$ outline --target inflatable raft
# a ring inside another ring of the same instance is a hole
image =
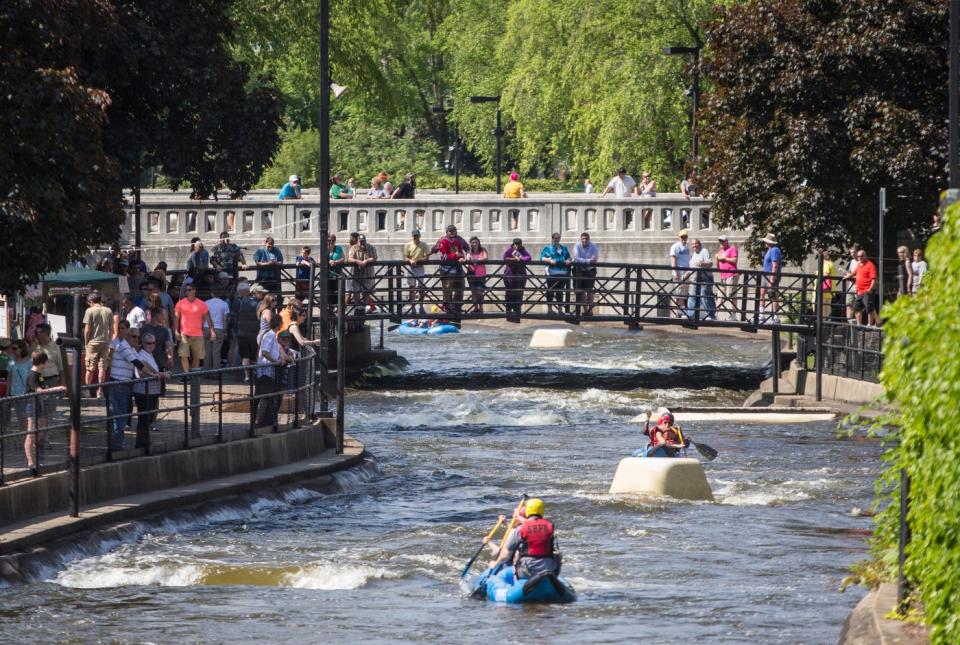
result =
[[[714,501],[713,495],[700,461],[693,458],[659,458],[630,457],[621,459],[609,490],[610,494],[627,493],[640,493],[674,497],[678,499]]]
[[[398,334],[411,335],[435,335],[455,333],[459,333],[460,330],[455,325],[447,323],[441,323],[427,327],[421,327],[409,321],[405,321],[397,329]]]
[[[574,588],[561,577],[551,573],[542,573],[529,579],[523,578],[516,580],[514,576],[514,567],[501,565],[498,569],[487,569],[474,583],[472,595],[477,598],[485,598],[493,602],[510,603],[567,603],[575,601],[577,597]]]

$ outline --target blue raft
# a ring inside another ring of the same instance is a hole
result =
[[[454,333],[459,333],[459,330],[454,324],[442,323],[428,327],[420,327],[409,321],[404,321],[397,329],[398,334],[411,335],[436,335]]]
[[[536,602],[541,603],[567,603],[575,601],[577,597],[574,588],[563,578],[552,573],[545,572],[528,579],[524,578],[514,580],[514,567],[501,565],[498,570],[488,569],[475,581],[472,593],[475,598],[485,598],[493,602],[512,603]]]

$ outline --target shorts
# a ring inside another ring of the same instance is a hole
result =
[[[362,293],[369,294],[373,291],[375,283],[375,279],[371,277],[357,277],[350,281],[349,287],[349,291],[353,293]]]
[[[878,311],[879,305],[877,294],[870,292],[858,295],[859,306],[857,308],[860,310],[864,310],[869,313]]]
[[[822,301],[824,304],[828,304],[832,303],[834,296],[833,291],[822,291]]]
[[[98,340],[90,340],[85,347],[85,364],[87,371],[94,371],[98,369],[103,373],[110,367],[110,347],[109,342]]]
[[[181,335],[181,340],[178,349],[178,356],[189,358],[193,354],[195,358],[202,359],[205,357],[205,340],[203,336],[191,336]]]
[[[241,358],[253,361],[256,361],[257,357],[258,345],[255,336],[237,335],[238,351]]]
[[[857,302],[860,300],[860,296],[856,295],[855,291],[849,291],[846,296],[846,305],[852,307],[856,306]]]
[[[417,288],[421,289],[425,288],[425,273],[423,268],[420,267],[416,269],[411,269],[407,276],[407,281],[408,287],[412,289]]]

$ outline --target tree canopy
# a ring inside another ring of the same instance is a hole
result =
[[[946,42],[947,4],[936,0],[845,2],[841,0],[753,0],[728,7],[706,32],[709,57],[704,66],[710,86],[702,119],[703,183],[715,193],[715,218],[722,226],[752,227],[752,250],[760,252],[759,240],[769,231],[776,234],[788,260],[798,261],[814,249],[841,248],[852,240],[876,246],[879,187],[887,187],[890,206],[886,224],[893,230],[920,229],[934,208],[938,189],[945,185],[947,53]]]
[[[0,219],[5,241],[4,265],[12,270],[0,271],[0,291],[17,291],[94,246],[116,241],[123,220],[122,189],[137,186],[142,166],[157,165],[174,187],[187,182],[196,194],[206,195],[225,185],[235,195],[251,188],[278,148],[282,105],[280,93],[266,80],[252,81],[246,65],[234,61],[223,44],[230,31],[224,4],[215,0],[72,0],[68,2],[12,0],[0,7],[0,30],[4,45],[0,50],[0,133],[5,143],[0,154]]]
[[[332,3],[331,38],[332,78],[349,90],[332,104],[332,129],[352,128],[345,133],[357,143],[349,147],[335,134],[331,151],[334,169],[361,176],[380,170],[383,156],[416,170],[433,170],[447,154],[454,126],[467,144],[464,160],[471,169],[493,168],[495,106],[470,104],[472,95],[500,95],[504,118],[506,167],[544,176],[592,175],[602,179],[622,163],[634,171],[646,167],[672,188],[689,156],[689,58],[664,56],[663,46],[701,44],[700,23],[711,16],[716,0],[650,0],[641,9],[625,0],[570,0],[561,4],[529,0],[375,0],[368,4]],[[287,100],[287,134],[280,161],[304,166],[273,169],[267,177],[280,177],[312,166],[309,150],[296,144],[298,131],[307,132],[317,127],[316,68],[319,0],[301,0],[275,4],[259,0],[233,0],[233,13],[240,27],[235,52],[256,69],[275,74]],[[436,104],[454,108],[449,116],[432,110]],[[371,157],[378,147],[390,152]]]

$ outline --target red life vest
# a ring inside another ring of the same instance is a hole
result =
[[[521,557],[545,558],[554,556],[554,543],[553,539],[554,527],[551,522],[541,517],[537,517],[526,520],[519,530]]]

